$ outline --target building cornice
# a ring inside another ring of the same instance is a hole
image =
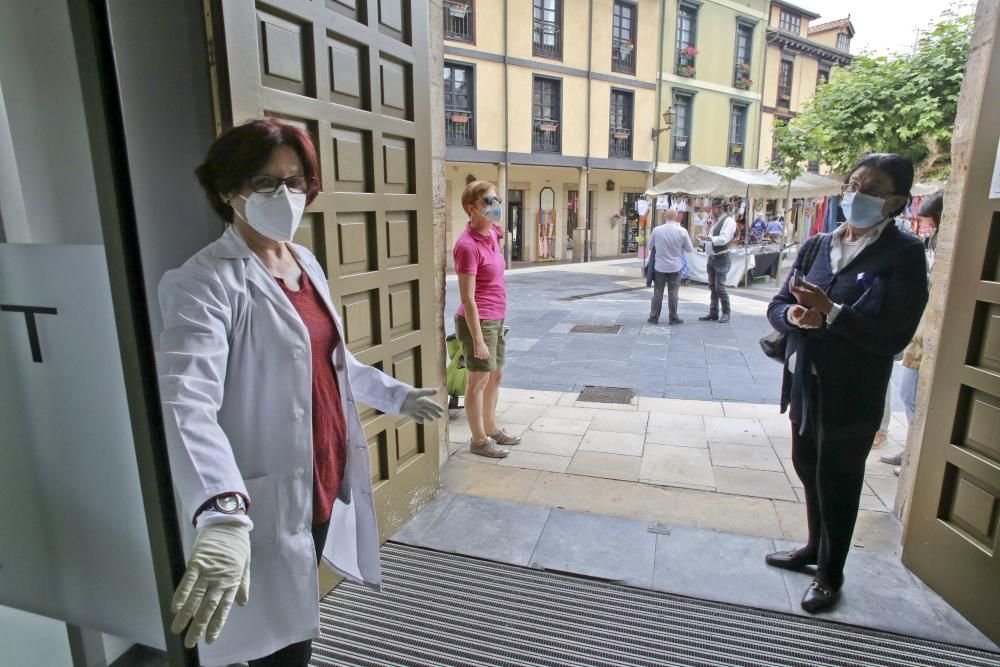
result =
[[[766,40],[768,44],[772,44],[784,50],[827,60],[842,66],[849,64],[853,58],[851,54],[831,48],[819,43],[779,30],[769,27],[766,34]]]

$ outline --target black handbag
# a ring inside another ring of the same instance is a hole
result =
[[[767,357],[780,363],[784,364],[787,345],[786,334],[778,331],[773,331],[758,340],[763,354]],[[824,234],[820,233],[814,238],[812,243],[803,247],[802,275],[806,275],[810,270],[818,253]]]

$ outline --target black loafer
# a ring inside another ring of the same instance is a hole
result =
[[[814,579],[805,593],[801,602],[802,609],[811,614],[817,613],[831,609],[838,602],[840,595],[840,589],[835,589],[815,579]]]
[[[730,321],[730,314],[726,313],[720,317],[718,321],[721,323],[726,323]]]
[[[717,315],[713,315],[709,314],[709,315],[698,317],[699,321],[715,321],[719,320],[719,316]]]
[[[805,553],[801,550],[793,550],[772,553],[765,556],[765,562],[770,566],[791,570],[799,570],[809,565],[817,565],[817,560],[816,556]]]

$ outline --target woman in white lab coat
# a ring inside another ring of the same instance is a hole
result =
[[[189,555],[188,567],[174,598],[174,632],[185,631],[188,647],[202,640],[200,656],[206,666],[248,661],[252,667],[308,665],[312,639],[319,635],[317,564],[321,555],[343,574],[374,587],[380,586],[379,545],[372,493],[368,447],[355,402],[420,421],[439,418],[444,410],[432,399],[433,389],[415,389],[357,361],[343,343],[343,331],[321,266],[305,248],[290,243],[306,206],[319,192],[316,152],[306,132],[271,118],[240,125],[218,137],[197,175],[215,209],[228,224],[221,237],[161,279],[159,295],[164,322],[158,361],[171,468],[182,514],[181,523]]]

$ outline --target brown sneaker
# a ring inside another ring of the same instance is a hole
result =
[[[877,449],[883,446],[887,443],[888,439],[888,435],[882,431],[876,433],[872,446],[872,449]]]
[[[489,434],[489,437],[496,441],[497,444],[504,446],[515,446],[521,443],[521,438],[518,436],[514,436],[508,433],[502,428],[497,433],[493,434]]]
[[[479,443],[470,442],[470,450],[472,453],[491,458],[505,458],[509,453],[507,449],[501,448],[492,437],[487,436],[485,440]]]

